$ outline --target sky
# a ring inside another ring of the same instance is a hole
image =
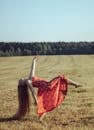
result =
[[[0,41],[9,42],[54,42],[63,41],[67,42],[76,41],[74,42],[83,41],[94,41],[94,0],[0,0]]]

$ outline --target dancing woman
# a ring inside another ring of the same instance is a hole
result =
[[[32,80],[31,82],[32,78],[33,76],[34,78],[35,72],[35,66],[37,58],[36,55],[33,59],[31,67],[31,70],[28,78],[26,79],[23,78],[19,80],[18,85],[18,100],[19,104],[18,109],[15,115],[13,115],[12,119],[20,119],[26,115],[26,113],[29,113],[30,109],[30,104],[29,89],[31,91],[33,99],[34,99],[34,104],[37,105],[37,98],[35,94],[34,88],[32,86]]]
[[[29,113],[29,104],[30,106],[29,99],[29,95],[28,88],[31,91],[32,95],[36,105],[37,105],[37,112],[39,116],[39,119],[42,120],[44,116],[47,112],[51,111],[63,102],[65,97],[67,93],[68,87],[68,85],[72,85],[76,87],[77,87],[81,86],[77,83],[67,78],[63,75],[60,75],[56,77],[49,81],[47,81],[38,77],[35,77],[35,66],[37,58],[36,55],[33,59],[31,69],[30,74],[28,79],[20,79],[18,85],[18,95],[19,105],[17,113],[13,116],[13,119],[19,119],[24,116],[25,116],[28,111]],[[33,87],[37,87],[38,89],[37,95],[36,95]]]

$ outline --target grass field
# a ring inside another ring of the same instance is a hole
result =
[[[34,104],[33,100],[31,100],[31,106],[30,108],[31,110],[29,115],[26,115],[26,117],[19,121],[17,120],[8,120],[8,118],[12,116],[16,111],[18,106],[17,91],[17,84],[19,79],[23,77],[28,77],[32,60],[32,56],[22,57],[0,57],[0,130],[93,130],[94,128],[94,55],[67,55],[62,56],[40,56],[40,57],[37,63],[36,70],[36,75],[46,79],[49,80],[54,77],[58,75],[63,74],[75,81],[80,82],[83,86],[84,87],[76,88],[69,86],[69,88],[68,93],[65,100],[63,104],[62,104],[51,112],[46,115],[43,121],[39,123],[38,118],[36,112],[36,108]]]

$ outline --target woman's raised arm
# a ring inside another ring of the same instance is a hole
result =
[[[30,72],[29,77],[30,81],[34,75],[35,77],[35,68],[37,57],[36,55],[33,59]]]
[[[37,98],[33,87],[32,86],[32,77],[36,76],[35,75],[35,68],[37,57],[36,55],[33,59],[30,72],[29,77],[28,81],[27,79],[27,84],[30,89],[31,92],[34,100],[35,102],[36,105],[37,103]]]

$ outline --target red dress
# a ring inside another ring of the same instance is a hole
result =
[[[33,77],[32,79],[32,83],[33,87],[37,87],[38,89],[38,96],[37,94],[38,100],[38,115],[40,116],[44,113],[52,110],[62,103],[64,99],[66,94],[67,94],[67,87],[68,89],[67,85],[68,87],[67,83],[67,79],[63,76],[59,76],[54,78],[50,81],[49,82],[37,77]]]

